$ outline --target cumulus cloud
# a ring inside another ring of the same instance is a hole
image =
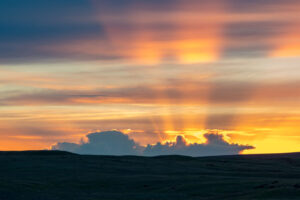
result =
[[[204,135],[204,136],[207,141],[204,143],[198,144],[200,143],[188,144],[182,135],[177,137],[175,142],[168,142],[164,144],[158,143],[155,145],[148,145],[144,151],[144,155],[154,156],[161,155],[185,155],[197,157],[198,156],[202,156],[225,155],[231,155],[238,154],[244,150],[251,149],[255,147],[247,145],[231,144],[224,140],[223,135],[212,133],[208,133]]]
[[[99,132],[93,133],[87,135],[88,142],[81,142],[81,144],[69,143],[66,142],[62,143],[58,143],[51,148],[54,150],[63,150],[81,154],[102,155],[135,155],[139,154],[139,145],[135,141],[131,139],[126,135],[120,132],[116,131],[107,131],[103,132]]]
[[[206,142],[204,143],[198,143],[190,144],[186,141],[184,137],[180,135],[177,136],[176,141],[172,142],[158,143],[154,145],[149,144],[145,147],[140,145],[125,134],[121,132],[115,131],[107,131],[103,132],[99,132],[93,133],[87,135],[88,141],[86,142],[81,142],[80,144],[63,142],[64,143],[57,143],[50,148],[53,150],[61,150],[68,151],[80,154],[101,155],[136,155],[147,156],[170,155],[181,155],[197,157],[198,156],[227,155],[231,155],[238,154],[244,150],[251,149],[255,148],[253,146],[236,144],[231,144],[224,140],[223,135],[218,134],[214,133],[208,133],[204,135]]]

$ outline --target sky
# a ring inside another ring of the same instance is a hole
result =
[[[99,0],[12,0],[0,1],[0,150],[13,150],[60,149],[61,144],[69,144],[80,152],[84,145],[92,144],[91,137],[94,133],[102,140],[106,141],[106,134],[111,134],[138,150],[142,148],[144,153],[152,155],[164,148],[172,154],[178,152],[176,148],[182,143],[185,149],[179,152],[183,154],[193,155],[206,145],[214,144],[214,137],[220,145],[234,147],[227,152],[240,153],[271,153],[300,151],[300,2],[295,0]]]

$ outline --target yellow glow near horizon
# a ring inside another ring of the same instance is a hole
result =
[[[274,153],[282,153],[299,152],[300,150],[300,145],[299,138],[298,136],[294,138],[292,137],[288,138],[278,137],[269,137],[264,139],[256,140],[254,142],[255,149],[249,150],[242,152],[244,154],[255,154]]]

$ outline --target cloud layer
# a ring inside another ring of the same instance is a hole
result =
[[[224,140],[223,135],[212,133],[208,133],[204,135],[206,142],[204,143],[199,143],[189,144],[182,135],[178,135],[175,142],[169,142],[161,143],[159,142],[154,145],[150,145],[150,144],[145,147],[141,146],[133,140],[128,137],[128,135],[122,133],[117,131],[106,131],[104,132],[100,132],[92,133],[87,135],[88,141],[86,142],[81,142],[80,144],[63,142],[64,143],[57,143],[50,148],[53,150],[61,150],[68,151],[80,154],[99,155],[137,155],[148,156],[171,155],[181,155],[197,157],[200,156],[227,155],[232,155],[241,153],[243,150],[252,149],[255,147],[247,145],[231,144]]]
[[[147,148],[147,144],[153,144],[159,141],[173,140],[176,134],[182,134],[190,142],[199,142],[198,138],[192,139],[193,133],[189,132],[213,129],[238,132],[233,141],[253,145],[257,148],[250,153],[261,153],[299,151],[300,109],[300,36],[300,4],[299,0],[169,0],[50,0],[10,0],[0,2],[0,144],[1,150],[16,150],[43,149],[58,141],[78,141],[82,134],[100,127],[106,130],[143,130],[145,133],[133,134],[124,131],[134,142],[144,146],[138,153],[153,155],[155,151],[165,151],[178,154],[178,144],[174,143],[153,145]],[[214,146],[208,143],[201,144],[187,144],[179,151],[184,153]],[[90,151],[91,144],[66,144],[59,144],[74,150]],[[114,147],[114,153],[125,153],[132,154],[133,147],[127,143],[127,149],[118,150]],[[98,139],[92,139],[95,145],[105,147],[94,142]],[[185,141],[179,137],[177,141]]]
[[[183,0],[170,1],[170,0],[157,1],[115,0],[112,4],[111,0],[71,0],[63,1],[56,0],[48,1],[42,0],[38,2],[30,0],[25,2],[20,0],[12,0],[8,2],[0,2],[0,24],[3,30],[0,34],[0,62],[17,62],[26,60],[32,62],[48,59],[105,60],[130,60],[147,62],[151,64],[160,62],[166,59],[186,63],[213,61],[221,57],[234,56],[265,56],[269,54],[280,56],[288,54],[299,55],[299,42],[297,38],[300,29],[291,30],[299,24],[298,16],[299,2],[294,0],[278,1],[254,1],[218,0],[214,1],[194,0],[187,2]]]

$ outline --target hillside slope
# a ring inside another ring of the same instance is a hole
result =
[[[299,199],[300,195],[300,154],[247,155],[233,156],[226,156],[195,158],[179,156],[141,157],[129,156],[120,157],[106,156],[85,156],[60,152],[42,152],[0,152],[0,199],[13,200],[20,200],[24,199],[33,200],[47,200],[74,199],[91,200],[125,199],[136,200],[153,199],[157,200],[162,199],[203,199],[207,200],[218,199]]]

